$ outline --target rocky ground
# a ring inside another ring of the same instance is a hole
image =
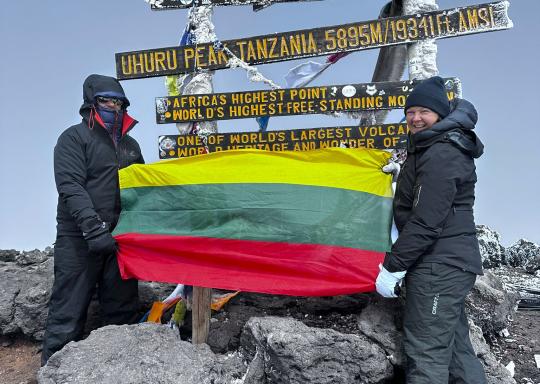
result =
[[[37,383],[36,376],[37,372],[40,367],[40,357],[39,353],[41,344],[27,340],[2,336],[0,339],[0,383],[7,384]]]
[[[540,311],[518,311],[508,326],[508,337],[500,336],[495,339],[492,349],[502,364],[506,365],[513,361],[515,365],[515,377],[517,384],[540,384],[540,370],[535,364],[534,354],[540,354]],[[0,341],[0,384],[37,384],[36,375],[40,365],[40,343],[15,337],[1,336]],[[326,328],[332,328],[344,333],[358,333],[358,324],[354,315],[348,314],[333,313],[329,316],[315,315],[309,315],[289,310],[290,315],[313,327]],[[228,316],[227,307],[222,311],[214,314],[214,318],[223,320]]]
[[[523,384],[529,383],[540,384],[540,368],[537,367],[535,360],[534,355],[540,355],[540,311],[518,311],[510,323],[508,330],[508,336],[504,336],[498,337],[492,348],[496,355],[505,366],[513,361],[515,365],[515,378],[518,383]]]
[[[166,382],[230,384],[302,383],[403,383],[403,357],[401,341],[402,300],[381,299],[376,293],[320,298],[295,297],[242,293],[235,297],[221,310],[212,314],[208,347],[196,348],[189,342],[191,333],[189,312],[179,332],[164,325],[141,325],[100,327],[96,303],[91,304],[86,329],[94,331],[83,341],[70,344],[52,357],[46,368],[40,370],[40,349],[52,281],[52,249],[42,251],[20,252],[13,250],[0,250],[0,377],[0,383],[102,383]],[[471,341],[486,370],[489,384],[540,384],[540,372],[534,356],[540,354],[540,246],[523,240],[506,249],[500,245],[497,233],[484,226],[479,226],[478,233],[486,274],[478,279],[466,302],[471,324]],[[153,283],[140,283],[141,316],[154,301],[162,299],[170,293],[175,286]],[[123,371],[122,380],[118,381],[118,370]],[[515,311],[520,298],[520,310]],[[514,371],[513,380],[508,371]]]

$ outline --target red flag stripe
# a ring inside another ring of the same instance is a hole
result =
[[[153,235],[133,233],[125,233],[115,236],[119,244],[118,261],[122,278],[136,278],[141,280],[177,283],[214,288],[300,296],[326,296],[373,291],[379,265],[384,257],[384,253],[337,246],[227,239],[185,236]]]

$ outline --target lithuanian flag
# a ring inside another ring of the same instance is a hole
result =
[[[305,152],[274,152],[248,149],[220,152],[144,165],[133,165],[119,171],[121,194],[122,212],[114,234],[119,245],[118,260],[122,277],[225,289],[303,296],[319,296],[371,291],[385,252],[390,249],[391,206],[392,202],[391,177],[380,170],[390,156],[384,151],[332,148]]]

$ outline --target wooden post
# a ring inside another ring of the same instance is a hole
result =
[[[212,290],[211,288],[197,287],[193,287],[192,319],[192,344],[199,344],[206,343],[208,337],[211,313],[211,302]]]
[[[192,344],[199,344],[206,343],[208,337],[211,313],[211,308],[210,310],[212,290],[211,288],[197,287],[193,287],[192,322]],[[216,40],[212,18],[213,12],[211,6],[192,7],[189,13],[189,22],[192,28],[195,44],[199,44],[208,43]],[[207,72],[203,71],[194,74],[189,82],[183,90],[183,94],[189,94],[212,93],[213,89],[212,79],[213,75],[212,71]],[[217,123],[213,121],[204,121],[198,123],[198,128],[197,135],[202,136],[206,136],[209,134],[217,133]],[[191,124],[177,124],[177,128],[181,134],[186,134],[190,132],[185,127],[191,127]]]

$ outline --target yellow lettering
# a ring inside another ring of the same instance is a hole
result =
[[[481,21],[482,21],[481,26],[484,27],[490,26],[490,21],[489,12],[487,8],[480,8],[478,11],[478,16]]]
[[[130,54],[127,58],[127,67],[126,64],[126,57],[124,56],[121,57],[121,60],[122,74],[127,75],[131,74],[132,72],[131,60],[131,56]]]
[[[133,63],[134,73],[140,73],[144,73],[144,69],[143,54],[141,53],[138,54],[139,59],[138,63],[135,55],[133,55]],[[137,70],[139,67],[139,72]]]
[[[314,37],[312,32],[311,31],[308,35],[308,46],[307,53],[317,53],[317,46],[316,41]]]
[[[256,53],[254,45],[253,47],[253,42],[249,41],[247,43],[247,60],[249,61],[253,60],[257,60],[257,56]]]
[[[244,41],[237,41],[236,43],[240,50],[240,59],[244,61],[246,60],[244,52],[244,45],[247,43]]]
[[[290,43],[291,45],[290,50],[290,54],[294,56],[295,55],[300,55],[302,54],[302,50],[301,43],[300,35],[293,35],[295,36],[290,36]]]
[[[147,73],[150,72],[154,72],[154,55],[151,51],[150,53],[144,54],[144,69]]]
[[[285,36],[282,36],[281,41],[281,45],[280,56],[283,57],[289,56],[290,54],[288,47],[287,40]]]
[[[471,29],[475,29],[479,27],[478,14],[478,10],[476,9],[467,9],[467,17],[470,30]]]
[[[190,68],[190,59],[193,59],[195,56],[195,51],[194,49],[189,47],[185,47],[183,53],[184,51],[184,67],[187,68],[185,69]]]
[[[270,58],[279,58],[279,54],[278,56],[277,53],[274,52],[276,44],[277,44],[277,37],[270,37],[269,40],[271,43],[271,45],[269,55]]]
[[[176,69],[178,64],[177,61],[176,51],[174,50],[168,50],[167,53],[167,66],[168,70],[174,70]]]
[[[213,46],[211,46],[209,47],[208,58],[208,65],[210,66],[217,65],[218,61]]]
[[[381,23],[379,22],[369,24],[371,36],[371,40],[372,44],[376,44],[377,43],[382,42],[382,36]]]
[[[258,39],[256,40],[257,52],[257,57],[260,59],[265,58],[263,59],[268,59],[267,44],[266,39]]]

